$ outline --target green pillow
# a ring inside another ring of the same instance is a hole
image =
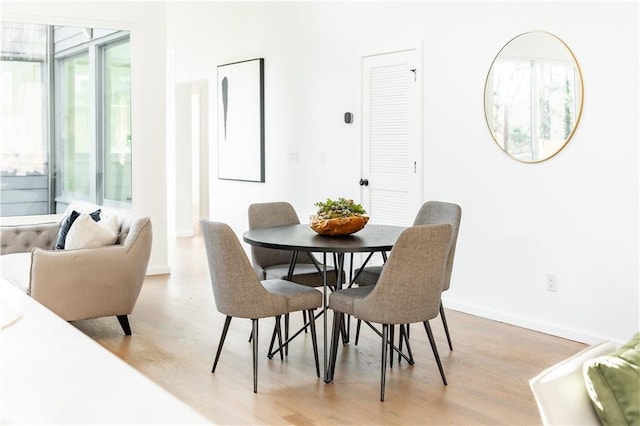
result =
[[[585,382],[589,396],[597,414],[603,425],[640,425],[640,331],[626,344],[612,354],[595,358],[586,362],[583,367]]]

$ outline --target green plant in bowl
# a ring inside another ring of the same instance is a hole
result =
[[[365,226],[369,219],[369,217],[362,205],[355,203],[351,199],[339,198],[336,201],[329,198],[324,202],[318,202],[314,204],[318,209],[316,214],[312,216],[310,225],[313,230],[321,235],[334,236],[340,236],[349,235],[359,231]]]
[[[346,199],[341,197],[337,200],[333,200],[329,198],[324,202],[316,202],[314,205],[318,207],[317,214],[319,219],[331,219],[341,217],[347,217],[364,215],[366,212],[362,205],[356,203],[351,199]]]

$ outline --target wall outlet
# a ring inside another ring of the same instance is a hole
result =
[[[552,273],[548,273],[546,276],[546,290],[550,292],[557,292],[558,290],[558,286],[557,279],[556,275]]]

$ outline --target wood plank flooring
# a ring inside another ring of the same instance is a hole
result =
[[[216,424],[321,425],[337,424],[404,425],[412,424],[536,425],[541,423],[527,380],[545,368],[579,351],[583,344],[450,310],[446,312],[455,350],[449,351],[440,318],[433,319],[431,323],[449,385],[443,385],[423,328],[417,324],[411,328],[411,342],[416,363],[413,367],[403,363],[387,370],[386,401],[379,402],[380,358],[380,339],[370,330],[363,326],[359,345],[350,344],[339,349],[334,381],[328,385],[316,377],[310,335],[302,335],[291,343],[288,357],[283,362],[276,356],[270,361],[266,356],[273,323],[271,319],[261,320],[259,334],[260,348],[258,394],[252,392],[251,345],[248,341],[251,320],[233,319],[216,372],[210,373],[224,319],[215,307],[202,237],[176,239],[171,254],[172,274],[147,278],[130,320],[133,336],[125,337],[115,317],[73,322],[75,326]],[[320,356],[322,360],[322,319],[317,320]],[[302,324],[301,314],[294,314],[291,319],[293,328]],[[350,328],[355,334],[355,321]]]

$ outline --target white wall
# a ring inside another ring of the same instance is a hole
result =
[[[464,208],[452,286],[444,298],[445,306],[581,341],[594,342],[606,338],[624,342],[639,328],[638,251],[638,137],[638,21],[637,2],[439,2],[269,2],[243,3],[173,2],[167,4],[167,46],[175,51],[175,82],[210,80],[212,104],[216,98],[216,65],[259,57],[265,57],[266,127],[266,184],[217,180],[215,107],[210,114],[211,156],[211,219],[227,222],[240,234],[247,229],[246,209],[251,202],[286,199],[293,203],[303,221],[313,210],[313,203],[326,197],[349,196],[359,200],[360,154],[360,56],[394,47],[411,47],[422,40],[424,48],[424,125],[425,199],[453,200]],[[573,50],[582,68],[585,88],[584,112],[577,132],[564,151],[546,163],[531,165],[515,162],[498,150],[487,129],[483,111],[484,80],[495,54],[508,41],[519,33],[537,29],[549,31],[563,39]],[[545,292],[545,274],[557,273],[558,293]],[[344,125],[341,115],[346,111],[355,112],[355,124]]]
[[[131,31],[132,79],[132,118],[133,148],[132,157],[133,213],[151,216],[154,238],[151,257],[148,270],[149,274],[168,273],[166,188],[165,169],[165,70],[166,66],[165,27],[165,3],[137,2],[118,3],[114,2],[32,2],[3,0],[0,12],[1,20],[103,28],[116,28]]]
[[[174,235],[180,237],[193,236],[192,209],[192,193],[191,189],[193,184],[192,177],[192,143],[191,120],[192,116],[191,105],[191,100],[192,88],[191,84],[184,83],[175,85],[175,144],[176,150],[171,154],[175,160],[176,165],[185,163],[188,167],[177,168],[173,180],[175,185],[173,205],[175,213],[175,231]]]

